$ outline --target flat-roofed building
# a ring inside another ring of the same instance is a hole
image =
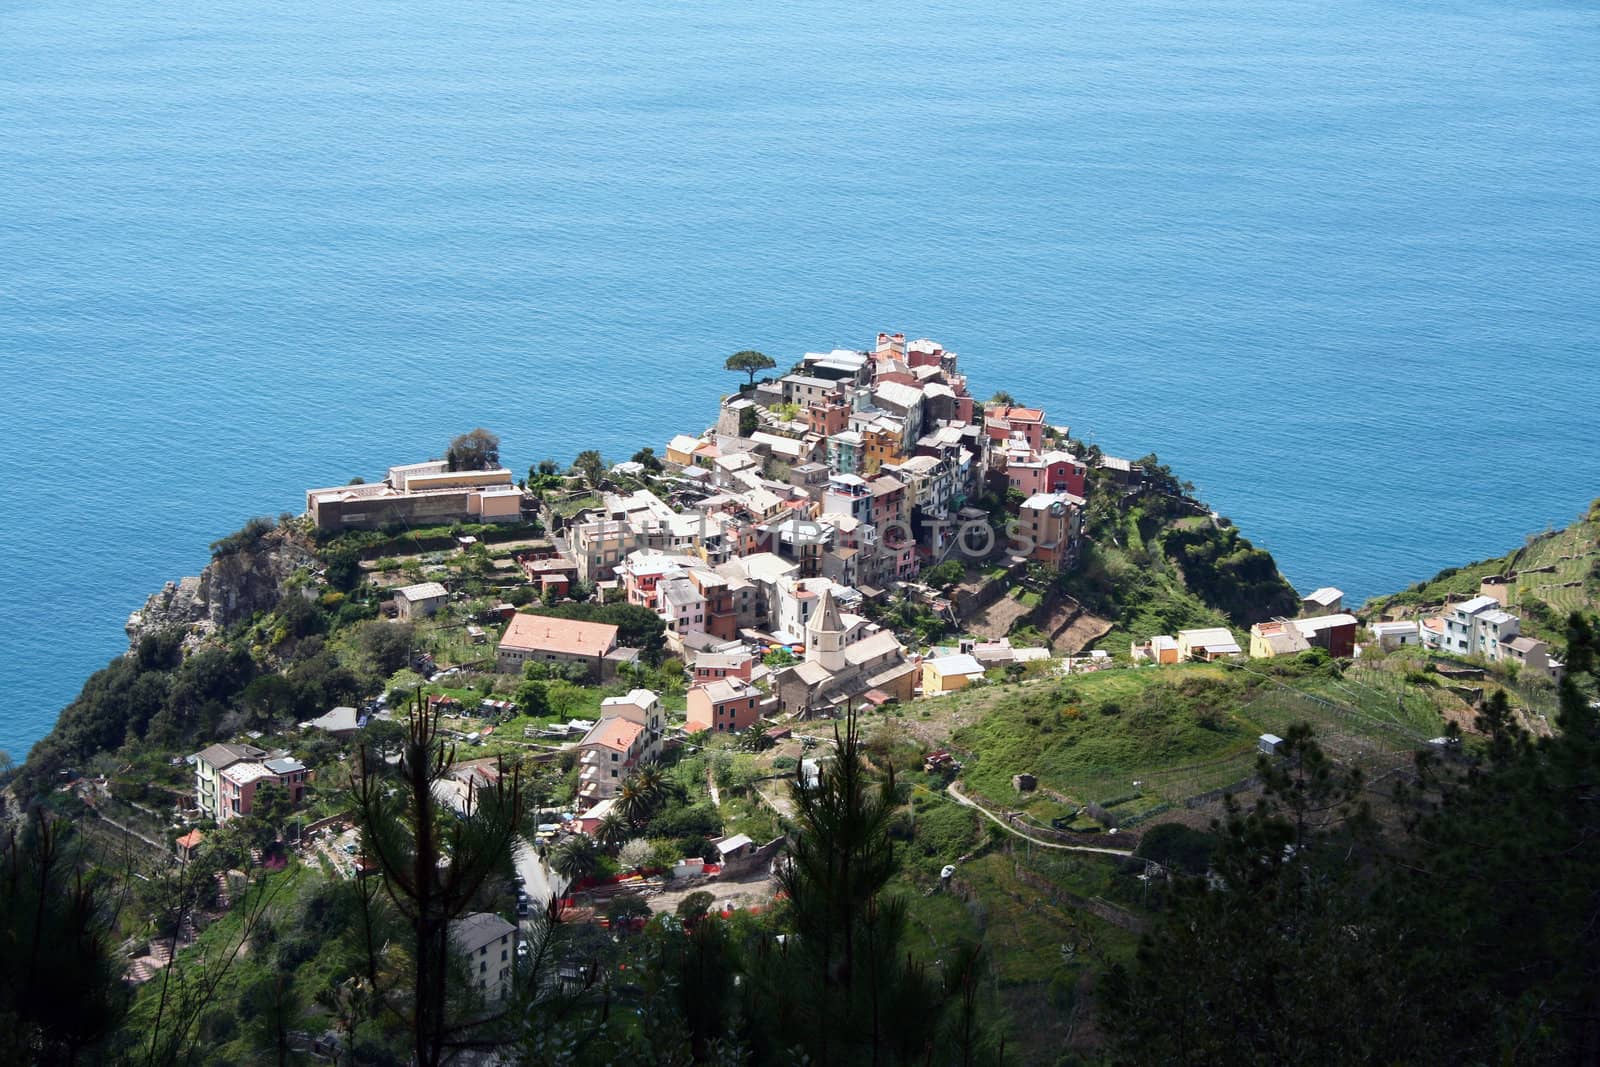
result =
[[[1179,657],[1180,661],[1212,661],[1223,658],[1240,656],[1243,652],[1231,631],[1222,627],[1180,630],[1177,635]]]
[[[444,460],[389,468],[386,481],[307,490],[307,510],[318,530],[336,530],[356,528],[374,528],[392,523],[407,524],[436,524],[456,521],[513,522],[521,520],[522,491],[516,487],[511,470],[504,468],[467,471],[449,471]]]

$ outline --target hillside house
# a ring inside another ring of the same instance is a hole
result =
[[[1057,570],[1066,569],[1076,562],[1083,532],[1084,510],[1086,502],[1082,497],[1064,493],[1039,493],[1028,498],[1020,505],[1017,518],[1016,547],[1026,558]]]
[[[303,798],[311,772],[297,760],[286,756],[257,762],[239,762],[222,771],[219,776],[219,822],[253,814],[256,794],[262,783],[273,782],[284,788],[293,804],[298,805]]]
[[[361,720],[356,708],[345,706],[336,707],[316,718],[298,724],[301,729],[312,729],[319,730],[341,739],[353,736],[360,728]]]
[[[191,757],[195,773],[195,795],[197,807],[203,815],[220,822],[223,818],[220,779],[222,772],[240,763],[267,757],[265,750],[246,744],[214,744]]]
[[[509,469],[450,471],[445,460],[390,467],[384,482],[306,490],[307,510],[319,530],[370,529],[392,523],[411,525],[436,525],[459,521],[486,522],[520,522],[523,495]]]
[[[647,760],[653,748],[648,730],[642,725],[622,717],[599,719],[579,743],[579,765],[578,802],[586,808],[596,802],[616,795],[622,783],[639,765]]]
[[[508,625],[498,645],[497,668],[501,673],[521,673],[528,662],[555,664],[579,664],[585,667],[591,679],[598,680],[606,675],[605,664],[608,656],[618,650],[616,625],[537,615],[518,613]]]
[[[1155,635],[1142,644],[1132,643],[1130,647],[1130,656],[1136,664],[1142,661],[1146,661],[1156,664],[1175,664],[1180,662],[1179,646],[1176,638],[1169,635]]]
[[[1523,671],[1545,678],[1559,684],[1564,672],[1564,665],[1551,655],[1551,645],[1541,640],[1519,635],[1503,645],[1501,659],[1518,664]]]
[[[395,592],[394,602],[398,619],[406,621],[433,616],[437,610],[448,602],[448,592],[440,582],[431,581],[405,587]]]
[[[1045,416],[1043,410],[1011,406],[992,406],[984,409],[984,430],[992,441],[1004,443],[1019,437],[1033,453],[1042,451]]]
[[[973,655],[963,653],[928,659],[922,664],[922,690],[924,697],[955,691],[966,687],[984,675],[984,668]]]
[[[1384,621],[1372,623],[1369,628],[1378,647],[1385,650],[1391,650],[1409,645],[1413,646],[1422,643],[1418,623],[1414,619],[1405,621]]]
[[[1251,629],[1250,654],[1251,658],[1268,658],[1301,652],[1314,648],[1323,648],[1335,657],[1348,658],[1354,655],[1355,635],[1359,624],[1355,617],[1347,614],[1335,614],[1294,620],[1279,619],[1255,624]]]
[[[751,682],[757,659],[753,652],[741,648],[735,651],[703,652],[696,656],[693,662],[693,680],[696,684],[731,678],[736,678],[746,682]]]
[[[651,690],[636,687],[624,696],[604,698],[600,706],[600,719],[619,718],[642,725],[649,735],[646,742],[645,759],[658,759],[661,739],[664,733],[664,713],[660,697]]]
[[[1179,631],[1177,636],[1179,661],[1194,661],[1209,662],[1224,658],[1241,656],[1243,651],[1229,629],[1221,627]]]
[[[688,732],[708,731],[727,733],[743,731],[758,722],[760,705],[763,695],[760,690],[736,677],[693,685],[686,694],[687,709],[685,727]]]
[[[1301,616],[1320,615],[1332,615],[1342,613],[1343,591],[1333,587],[1321,587],[1301,599]]]
[[[1249,656],[1254,659],[1271,658],[1284,655],[1290,655],[1309,650],[1310,643],[1299,629],[1286,620],[1278,619],[1257,623],[1251,627]]]
[[[514,984],[514,973],[518,934],[517,927],[499,916],[489,912],[469,913],[449,925],[449,938],[455,950],[465,961],[469,979],[479,994],[487,1001],[499,1001],[511,996]]]

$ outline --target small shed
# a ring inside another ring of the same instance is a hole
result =
[[[1012,786],[1019,792],[1031,792],[1037,789],[1037,780],[1035,774],[1025,772],[1012,775]]]
[[[745,834],[738,834],[716,842],[716,847],[720,857],[724,862],[744,856],[755,850],[755,842]]]
[[[1284,744],[1283,739],[1271,733],[1263,733],[1258,740],[1258,750],[1264,755],[1278,755]]]
[[[178,859],[185,864],[192,859],[204,837],[203,833],[198,829],[194,829],[177,839]]]

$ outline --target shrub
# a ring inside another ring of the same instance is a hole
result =
[[[1218,844],[1216,835],[1193,829],[1180,823],[1170,822],[1157,825],[1144,833],[1134,855],[1194,876],[1203,875],[1210,865],[1210,859]]]

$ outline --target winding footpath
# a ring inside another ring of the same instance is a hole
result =
[[[952,781],[946,788],[946,795],[959,804],[977,811],[1012,834],[1042,847],[1074,852],[1099,854],[1123,857],[1131,855],[1130,850],[1095,846],[1069,844],[1047,841],[1023,832],[961,792],[957,782]]]

